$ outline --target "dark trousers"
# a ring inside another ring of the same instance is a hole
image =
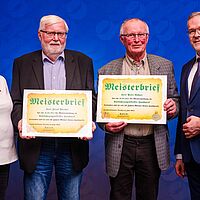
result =
[[[197,163],[193,160],[188,163],[185,163],[185,167],[188,179],[190,190],[191,196],[191,200],[200,200],[200,164]]]
[[[0,200],[4,200],[5,198],[5,194],[7,187],[8,183],[9,173],[10,165],[8,164],[6,165],[0,165]]]
[[[132,190],[134,178],[135,175],[136,200],[157,200],[160,170],[158,165],[155,146],[154,138],[153,134],[148,136],[140,137],[133,137],[125,136],[124,141],[121,159],[120,168],[117,177],[110,177],[111,190],[110,195],[110,200],[131,200],[132,194]]]

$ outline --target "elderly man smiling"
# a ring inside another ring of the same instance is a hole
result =
[[[58,199],[63,200],[67,200],[71,199],[76,200],[80,199],[80,186],[83,168],[87,166],[89,145],[87,141],[76,138],[41,138],[39,137],[33,138],[29,136],[22,136],[22,113],[23,95],[24,89],[67,90],[90,90],[94,91],[93,82],[93,66],[92,59],[85,55],[79,52],[69,50],[65,50],[68,30],[68,27],[64,19],[54,15],[41,17],[38,35],[43,50],[37,51],[27,54],[15,59],[13,67],[13,76],[11,92],[14,106],[12,114],[12,118],[15,130],[19,132],[19,156],[20,166],[24,171],[24,199],[29,200],[45,200],[47,194],[54,166],[55,168],[55,173],[57,189]],[[95,97],[94,100],[93,108],[95,108]]]
[[[168,129],[167,125],[133,124],[128,124],[122,121],[123,122],[111,122],[107,123],[102,126],[106,133],[105,139],[106,165],[106,169],[110,179],[111,188],[110,197],[111,200],[130,200],[132,195],[132,190],[134,177],[135,177],[136,195],[137,200],[157,200],[159,180],[161,170],[166,170],[169,165],[169,154],[168,133]],[[167,75],[167,95],[172,98],[167,99],[163,106],[169,119],[176,117],[178,110],[178,98],[176,83],[174,77],[174,72],[173,65],[170,61],[158,56],[145,53],[149,37],[149,29],[147,23],[139,19],[135,18],[124,21],[120,29],[120,39],[126,50],[126,53],[124,57],[110,62],[104,66],[99,71],[99,75]],[[153,87],[151,88],[149,85],[148,89],[156,89]]]

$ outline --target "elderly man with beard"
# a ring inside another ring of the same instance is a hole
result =
[[[80,199],[80,186],[83,168],[88,164],[88,154],[89,148],[87,138],[64,138],[34,137],[22,136],[22,118],[23,96],[24,89],[59,90],[90,90],[94,91],[93,82],[93,66],[92,59],[82,53],[70,50],[65,50],[68,27],[65,21],[60,17],[53,15],[49,15],[41,18],[38,32],[38,36],[41,43],[42,49],[22,56],[14,60],[13,69],[13,76],[11,92],[13,103],[12,119],[15,129],[19,134],[18,147],[20,166],[24,173],[24,199],[29,200],[42,200],[46,198],[53,170],[55,167],[55,173],[58,198],[64,200],[71,199],[76,200]],[[93,101],[93,108],[95,108],[95,95]]]

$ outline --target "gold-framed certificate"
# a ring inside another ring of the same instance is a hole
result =
[[[24,90],[23,107],[22,136],[30,136],[53,137],[92,137],[92,91],[78,90]]]
[[[167,97],[167,75],[100,75],[99,78],[98,91],[97,114],[97,122],[115,122],[124,121],[128,123],[149,124],[166,124],[166,113],[164,110],[163,105]]]

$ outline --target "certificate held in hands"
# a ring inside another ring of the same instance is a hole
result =
[[[98,92],[97,115],[97,122],[116,122],[123,121],[128,123],[151,124],[166,124],[166,113],[164,110],[163,105],[167,97],[167,79],[166,75],[141,75],[143,76],[137,75],[100,75],[99,78]]]
[[[92,137],[92,92],[83,90],[24,90],[23,109],[23,115],[22,136],[30,136],[53,137]]]

